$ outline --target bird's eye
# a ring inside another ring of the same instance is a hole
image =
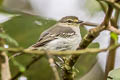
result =
[[[68,23],[72,23],[74,21],[72,20],[67,20]]]

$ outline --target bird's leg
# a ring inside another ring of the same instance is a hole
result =
[[[64,65],[67,58],[67,56],[55,56],[56,61],[55,59],[55,64],[62,70],[64,70]],[[56,57],[57,57],[58,58],[56,58]]]
[[[64,57],[60,56],[57,56],[58,60],[62,63],[64,63]]]

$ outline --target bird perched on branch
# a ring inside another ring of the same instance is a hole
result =
[[[33,45],[26,50],[54,50],[59,51],[72,50],[76,50],[78,48],[79,44],[81,41],[81,39],[80,28],[79,28],[82,23],[83,25],[83,21],[80,21],[77,17],[73,16],[68,16],[64,17],[60,20],[53,26],[46,30],[40,35],[40,39]],[[20,55],[23,53],[19,53],[17,54],[16,54],[10,57],[9,59],[16,56]]]
[[[31,50],[42,50],[40,49],[49,50],[55,50],[59,51],[70,50],[76,50],[78,47],[81,40],[80,30],[79,26],[80,28],[80,24],[84,21],[80,21],[77,17],[73,16],[68,16],[64,17],[60,20],[53,26],[43,32],[40,36],[40,37],[39,41],[30,47],[28,48]]]

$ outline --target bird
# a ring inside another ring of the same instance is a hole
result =
[[[82,38],[81,39],[80,28],[80,24],[84,21],[79,20],[78,17],[74,16],[67,16],[62,18],[56,23],[56,24],[46,30],[42,32],[38,41],[30,47],[27,49],[32,50],[54,50],[59,51],[72,50],[76,50],[78,47],[80,43]]]
[[[82,39],[80,32],[80,25],[84,22],[80,20],[79,21],[78,17],[74,16],[66,16],[62,18],[57,22],[57,23],[41,33],[40,37],[36,43],[26,49],[27,50],[52,50],[61,51],[72,50],[76,50],[79,46],[80,43]],[[18,53],[14,55],[9,58],[9,60],[14,57],[21,55],[22,55],[22,53]]]

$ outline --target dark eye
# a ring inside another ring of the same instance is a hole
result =
[[[67,20],[68,23],[72,23],[74,21],[71,20]]]

